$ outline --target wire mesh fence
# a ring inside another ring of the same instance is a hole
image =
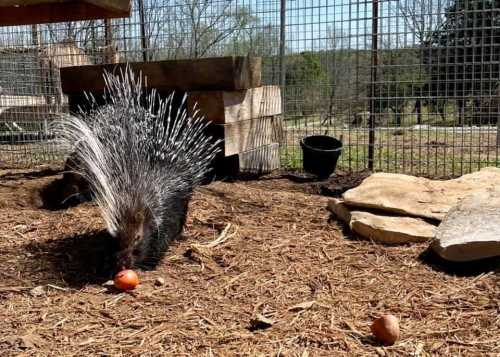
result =
[[[500,73],[500,2],[480,0],[338,0],[134,0],[131,18],[73,22],[0,28],[0,161],[21,164],[60,159],[61,150],[52,143],[46,127],[52,119],[67,112],[67,102],[60,88],[58,69],[64,66],[241,55],[261,56],[263,60],[263,79],[265,84],[279,84],[283,86],[285,137],[281,144],[282,166],[289,168],[302,168],[302,155],[299,143],[303,137],[313,134],[326,134],[342,139],[344,145],[339,166],[355,170],[370,169],[433,176],[453,176],[498,164],[497,126],[499,114],[498,86]]]

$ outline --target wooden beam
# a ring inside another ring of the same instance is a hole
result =
[[[190,92],[188,95],[188,107],[190,114],[194,113],[196,107],[206,120],[219,124],[224,124],[261,117],[279,115],[281,114],[281,95],[279,86],[264,86],[240,91],[206,91]]]
[[[219,58],[208,58],[192,60],[181,60],[150,62],[142,62],[130,63],[131,68],[137,73],[141,72],[143,76],[147,78],[147,87],[165,91],[180,91],[219,90],[231,91],[259,87],[261,83],[261,60],[258,56],[253,58],[243,57],[221,57]],[[63,92],[67,94],[83,92],[102,93],[104,89],[104,83],[103,76],[104,70],[118,74],[120,69],[125,69],[126,63],[119,64],[93,65],[61,68],[61,77]]]
[[[280,142],[282,137],[282,119],[278,116],[268,117],[246,120],[228,124],[211,124],[208,132],[216,138],[224,140],[222,144],[223,156],[229,156],[251,150],[261,146],[268,145],[275,142]]]
[[[86,2],[100,7],[109,11],[117,12],[121,12],[125,13],[126,12],[130,13],[131,9],[131,4],[130,0],[108,0],[104,1],[100,0],[83,0]]]
[[[94,20],[108,18],[121,18],[130,16],[130,0],[123,0],[123,7],[115,7],[103,6],[104,1],[98,5],[86,2],[73,0],[29,0],[22,1],[0,0],[0,26],[10,26],[60,22],[75,21]],[[128,9],[124,10],[126,2],[129,6]]]
[[[58,3],[67,2],[71,2],[71,0],[60,0],[56,1],[52,0],[0,0],[0,7],[15,6],[27,6],[43,4]]]

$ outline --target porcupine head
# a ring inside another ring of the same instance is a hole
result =
[[[87,180],[96,203],[100,210],[109,232],[115,239],[117,248],[115,253],[116,269],[148,266],[150,262],[155,263],[170,241],[182,232],[189,201],[194,188],[200,183],[211,168],[212,162],[219,150],[219,142],[206,134],[207,124],[196,110],[190,117],[185,109],[185,95],[179,109],[173,108],[173,93],[167,98],[160,97],[154,89],[146,91],[141,73],[135,74],[128,65],[117,74],[104,73],[105,91],[103,98],[105,105],[98,105],[93,96],[87,95],[89,106],[80,110],[78,114],[62,118],[55,123],[55,130],[59,138],[72,149],[78,163],[72,170]]]

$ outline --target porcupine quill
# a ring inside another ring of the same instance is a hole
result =
[[[205,133],[208,124],[197,110],[191,118],[184,109],[173,110],[173,93],[163,100],[154,89],[147,93],[142,84],[142,75],[136,76],[128,65],[125,70],[116,75],[104,72],[105,90],[103,98],[107,104],[99,106],[93,96],[87,96],[90,106],[90,111],[80,110],[79,115],[62,118],[55,123],[54,129],[60,139],[72,148],[71,172],[84,178],[100,210],[108,231],[115,239],[118,247],[115,257],[116,269],[155,266],[161,258],[170,241],[181,234],[185,221],[188,207],[193,191],[202,181],[211,169],[211,165],[219,150],[219,143]],[[184,108],[186,95],[179,108]]]

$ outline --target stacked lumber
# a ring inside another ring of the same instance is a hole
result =
[[[188,98],[188,109],[192,115],[198,109],[211,124],[210,131],[216,138],[223,139],[222,149],[223,155],[226,159],[222,159],[220,165],[226,166],[230,173],[238,172],[263,173],[278,169],[280,165],[279,156],[279,144],[282,132],[281,103],[281,95],[279,86],[259,86],[235,91],[227,91],[219,90],[190,92]]]
[[[209,133],[223,141],[221,145],[222,152],[217,167],[226,174],[233,174],[238,172],[265,173],[279,168],[279,144],[282,134],[281,95],[279,86],[266,86],[261,84],[261,59],[246,57],[223,57],[191,60],[182,60],[133,63],[129,64],[136,73],[141,73],[145,78],[145,86],[156,89],[161,95],[168,95],[173,91],[187,94],[187,110],[192,115],[198,109],[209,123]],[[91,65],[61,68],[61,79],[63,92],[68,96],[70,110],[75,111],[85,100],[84,93],[91,93],[97,98],[104,90],[103,72],[107,71],[116,72],[125,67],[125,63],[118,64]]]

